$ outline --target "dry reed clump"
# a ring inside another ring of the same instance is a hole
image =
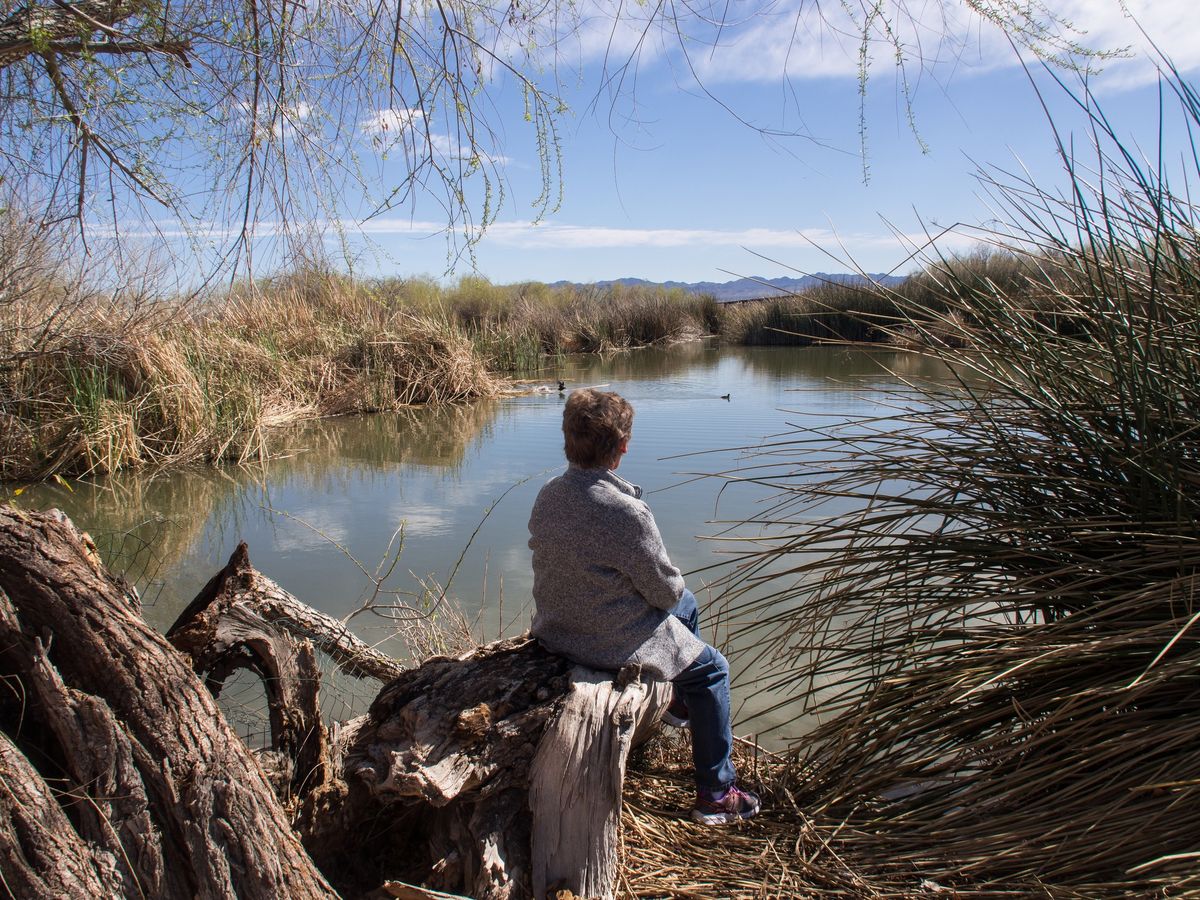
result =
[[[470,341],[444,324],[425,319],[406,317],[395,321],[388,331],[363,336],[347,349],[342,359],[351,369],[372,375],[380,380],[385,389],[390,388],[391,396],[384,408],[414,404],[456,402],[495,395],[499,387],[494,378],[482,367]]]
[[[858,284],[829,283],[796,295],[749,303],[730,304],[723,310],[722,339],[730,343],[754,346],[806,346],[814,343],[877,342],[885,340],[888,333],[903,317],[895,300],[884,289],[870,283]]]
[[[532,340],[541,353],[549,355],[561,352],[571,343],[570,323],[563,303],[548,303],[523,296],[513,310],[511,320],[513,331],[527,339]]]
[[[734,759],[743,785],[758,792],[764,803],[761,813],[753,819],[718,829],[693,822],[688,815],[695,798],[690,742],[685,732],[662,733],[632,755],[624,789],[617,896],[624,898],[787,898],[806,897],[901,898],[927,896],[940,886],[913,869],[881,875],[846,854],[847,847],[837,824],[817,823],[793,798],[799,789],[794,768],[784,758],[741,740],[735,743]]]
[[[411,403],[442,403],[494,396],[498,387],[468,339],[451,326],[390,308],[344,278],[307,272],[275,285],[273,293],[244,288],[227,297],[207,297],[185,307],[149,297],[128,298],[86,290],[82,283],[58,279],[28,262],[47,258],[48,251],[40,244],[36,253],[0,255],[0,422],[0,480],[29,480],[60,474],[104,473],[128,466],[158,466],[171,462],[228,459],[240,461],[267,454],[269,429],[315,415],[398,408]],[[30,285],[55,288],[55,309],[38,313]],[[36,244],[47,238],[29,233],[23,239]]]
[[[393,308],[408,310],[432,321],[442,322],[470,338],[492,371],[521,371],[539,368],[545,356],[565,353],[619,350],[694,338],[715,331],[719,317],[714,299],[687,295],[677,290],[630,288],[618,284],[607,287],[550,286],[533,283],[499,286],[475,276],[461,279],[456,286],[444,289],[420,280],[401,282],[392,281],[376,284],[370,293]]]
[[[761,301],[728,304],[720,311],[720,334],[727,343],[757,346],[806,346],[816,343],[886,343],[916,351],[930,345],[969,346],[973,332],[998,326],[982,317],[987,303],[977,308],[976,299],[1000,294],[1019,301],[1057,331],[1068,333],[1080,326],[1061,300],[1066,286],[1055,282],[1056,257],[1022,256],[1002,249],[986,248],[964,254],[936,258],[893,288],[877,283],[864,274],[856,281],[832,280],[799,293]]]
[[[687,340],[719,332],[724,317],[720,304],[712,297],[690,295],[678,290],[616,284],[604,287],[554,286],[536,283],[494,285],[479,276],[468,276],[448,288],[426,279],[388,279],[371,282],[355,282],[317,272],[288,276],[261,288],[272,298],[264,311],[262,300],[249,296],[240,298],[250,320],[277,319],[294,297],[320,294],[320,302],[303,300],[304,310],[323,308],[326,322],[334,320],[329,311],[337,310],[337,322],[368,322],[385,331],[406,314],[468,337],[491,372],[516,372],[542,368],[546,357],[567,353],[620,350]]]
[[[643,291],[624,292],[614,289],[604,294],[594,295],[570,310],[567,343],[564,348],[569,352],[600,352],[696,339],[704,333],[704,319],[699,310],[701,300]]]
[[[495,395],[497,387],[470,343],[451,322],[408,312],[395,296],[318,268],[285,275],[219,306],[214,316],[225,327],[267,351],[274,365],[293,363],[307,400],[326,414],[393,409],[410,404],[456,402]]]
[[[58,342],[21,361],[16,376],[5,381],[8,414],[25,425],[16,432],[25,438],[20,446],[6,446],[1,472],[8,478],[44,477],[56,473],[107,473],[122,467],[233,456],[240,458],[262,450],[262,435],[258,423],[261,404],[241,368],[235,380],[220,381],[212,376],[220,362],[209,356],[200,356],[170,334],[91,331],[60,336]]]
[[[779,486],[779,501],[758,520],[770,537],[744,559],[726,598],[739,606],[746,629],[765,635],[755,648],[775,685],[791,684],[796,715],[820,711],[823,724],[796,743],[797,765],[807,773],[795,798],[818,823],[844,823],[844,854],[882,876],[914,870],[965,895],[1180,896],[1200,894],[1200,762],[1195,723],[1200,720],[1200,493],[1200,319],[1197,314],[1200,212],[1169,186],[1165,172],[1143,170],[1086,96],[1102,180],[1075,183],[1071,202],[1047,197],[1030,185],[992,185],[1009,207],[1027,213],[1017,249],[1045,274],[1041,299],[1019,284],[961,284],[941,296],[946,313],[934,322],[909,322],[917,331],[960,326],[965,351],[944,340],[922,343],[960,377],[952,389],[916,388],[883,417],[806,431],[764,450],[763,469],[736,474]],[[1171,81],[1189,126],[1200,124],[1200,100],[1186,83]]]

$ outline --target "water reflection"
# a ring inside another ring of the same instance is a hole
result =
[[[500,400],[485,400],[470,404],[452,404],[430,409],[409,408],[390,414],[320,420],[295,429],[293,433],[282,437],[281,442],[302,452],[297,458],[307,468],[320,469],[335,466],[382,468],[405,464],[454,469],[461,465],[468,449],[475,441],[487,438],[500,406]]]
[[[696,378],[716,368],[724,357],[715,344],[705,341],[694,341],[675,345],[668,348],[650,348],[629,352],[582,355],[569,358],[563,370],[566,376],[574,377],[577,383],[568,387],[584,385],[596,380],[627,382],[663,379],[685,373]]]
[[[114,565],[141,585],[151,623],[165,628],[243,539],[257,567],[305,601],[339,618],[354,612],[375,589],[363,570],[374,572],[399,524],[404,523],[404,553],[387,587],[407,602],[420,604],[429,585],[447,586],[483,638],[522,630],[527,624],[531,580],[526,522],[535,494],[545,479],[562,468],[561,395],[553,392],[468,405],[318,421],[275,437],[280,456],[259,467],[183,470],[154,476],[129,471],[98,482],[36,486],[20,499],[29,506],[60,506],[106,548]],[[548,384],[561,377],[572,387],[604,383],[628,397],[636,408],[633,441],[620,473],[645,488],[671,556],[707,608],[711,638],[747,641],[718,618],[723,599],[707,588],[743,539],[761,536],[758,526],[735,524],[753,518],[770,499],[770,488],[742,483],[722,492],[722,481],[695,474],[742,471],[762,461],[754,453],[818,417],[887,414],[888,394],[908,380],[945,378],[933,362],[911,354],[837,347],[721,349],[704,342],[658,350],[569,359],[561,370],[545,373]],[[750,675],[770,676],[771,661],[748,654],[735,679],[735,698],[747,713],[769,707],[787,692],[763,694],[751,687]],[[388,639],[382,621],[361,615],[351,625],[368,642]],[[783,708],[762,719],[761,727],[788,720]],[[794,451],[779,458],[794,469]]]

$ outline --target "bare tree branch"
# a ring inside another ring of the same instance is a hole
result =
[[[563,112],[559,79],[589,63],[582,46],[599,20],[612,28],[596,95],[613,103],[612,121],[636,121],[638,69],[665,58],[687,82],[742,124],[775,139],[804,133],[751,122],[705,81],[704,56],[718,54],[739,30],[778,22],[795,46],[831,31],[858,42],[863,91],[876,53],[897,65],[906,108],[913,75],[940,52],[923,44],[921,11],[900,0],[837,3],[838,22],[827,16],[820,0],[754,0],[734,5],[722,0],[655,0],[651,3],[490,0],[332,0],[319,4],[233,0],[180,0],[160,5],[121,0],[0,0],[0,181],[23,192],[25,205],[41,204],[43,220],[107,221],[106,231],[137,223],[149,235],[180,230],[213,247],[213,265],[242,261],[267,238],[278,252],[324,228],[404,208],[412,215],[434,203],[452,236],[451,253],[467,252],[508,201],[506,160],[536,158],[541,190],[534,202],[535,219],[556,209],[562,192],[557,125]],[[1052,7],[1015,0],[958,0],[962,9],[1005,30],[1017,45],[1050,59],[1091,58]],[[514,90],[526,103],[514,114],[509,104]],[[520,140],[518,154],[505,146]]]

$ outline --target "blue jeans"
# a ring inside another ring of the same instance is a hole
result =
[[[699,657],[673,680],[676,694],[687,706],[691,727],[695,776],[698,787],[710,791],[721,791],[735,782],[735,772],[731,760],[733,741],[730,716],[729,664],[720,652],[707,645]],[[671,611],[699,638],[699,613],[695,596],[686,588],[681,599]]]

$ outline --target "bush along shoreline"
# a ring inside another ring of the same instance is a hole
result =
[[[427,315],[383,306],[360,293],[341,290],[336,281],[308,279],[269,291],[246,291],[218,301],[200,299],[185,306],[137,299],[102,303],[71,285],[47,285],[59,295],[41,309],[17,301],[2,308],[4,345],[0,347],[0,479],[29,481],[59,475],[104,474],[128,466],[157,466],[181,462],[246,461],[268,455],[270,429],[312,417],[390,410],[413,404],[459,402],[494,396],[501,386],[465,334]]]
[[[509,378],[542,371],[568,353],[618,351],[710,337],[738,345],[804,346],[817,342],[885,342],[917,345],[955,331],[938,320],[960,315],[947,301],[944,273],[926,269],[895,289],[832,282],[801,294],[756,302],[728,303],[676,289],[641,287],[551,287],[537,282],[502,286],[469,276],[446,288],[426,278],[359,280],[316,266],[183,301],[164,299],[148,291],[97,292],[53,257],[48,236],[21,230],[6,220],[0,264],[0,481],[35,481],[55,476],[102,475],[124,467],[261,459],[270,454],[270,430],[313,417],[394,410],[407,405],[464,402],[498,395]],[[1042,270],[996,254],[952,261],[947,267],[956,285],[1032,284],[1021,272]]]

